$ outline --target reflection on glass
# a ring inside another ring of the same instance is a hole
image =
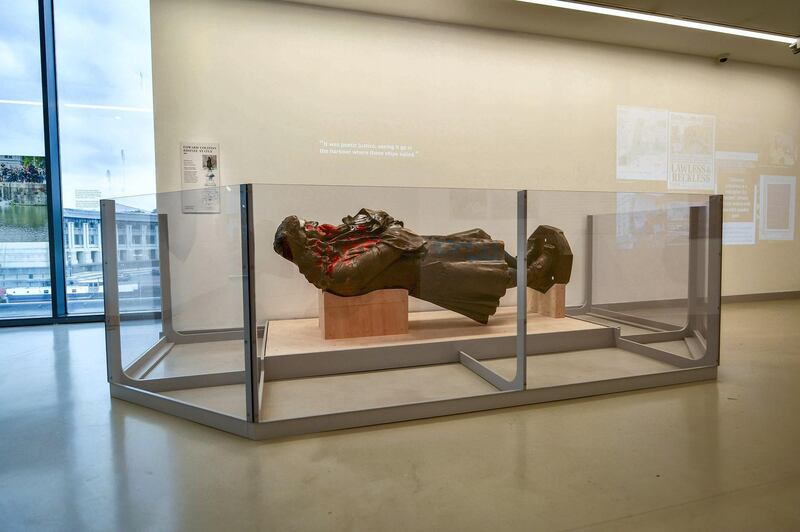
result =
[[[54,8],[59,96],[59,121],[61,148],[61,165],[67,307],[69,314],[103,312],[102,291],[102,261],[99,225],[99,198],[151,193],[155,191],[155,176],[150,49],[149,4],[147,0],[134,0],[127,2],[108,2],[101,0],[56,2]],[[120,297],[130,299],[129,304],[121,303],[122,311],[157,310],[158,278],[151,274],[152,263],[157,260],[157,244],[156,217],[147,209],[130,208],[120,222],[119,268],[131,277]]]
[[[137,312],[160,310],[160,278],[158,248],[159,236],[158,216],[154,208],[125,206],[124,202],[117,204],[117,248],[118,258],[120,308],[121,312]]]
[[[0,0],[0,11],[3,15],[3,29],[0,33],[0,319],[38,317],[51,316],[51,303],[46,182],[47,178],[44,161],[43,125],[37,3]]]

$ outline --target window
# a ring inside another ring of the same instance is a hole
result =
[[[55,38],[58,81],[62,200],[66,213],[99,212],[99,198],[141,195],[155,192],[155,168],[150,43],[149,0],[129,0],[125,2],[110,2],[106,0],[61,0],[54,3]],[[86,282],[100,282],[102,278],[102,262],[96,261],[75,269],[73,264],[65,264],[68,275]],[[75,306],[68,297],[67,306],[69,312],[102,312],[102,299],[97,299],[92,306],[83,301]],[[142,245],[143,235],[134,231],[129,240],[126,231],[118,231],[118,245]]]
[[[0,35],[0,319],[47,317],[52,315],[50,288],[50,261],[45,154],[38,7],[36,1],[0,0],[0,12],[3,20]]]
[[[101,314],[104,308],[100,289],[87,298],[86,286],[102,287],[102,267],[99,198],[153,193],[155,189],[149,12],[149,0],[110,2],[103,0],[65,0],[38,2],[34,0],[0,0],[3,23],[0,33],[0,326],[66,319],[72,314]],[[132,270],[126,273],[137,295],[158,293],[158,278]],[[118,240],[131,251],[119,253],[122,260],[136,253],[130,241],[145,246],[146,230],[129,237],[130,228],[123,226]],[[136,303],[136,310],[160,310],[157,296]],[[129,211],[153,220],[153,211],[133,208]],[[50,196],[50,189],[62,191],[58,198]],[[56,227],[49,220],[59,220]]]
[[[158,245],[158,226],[155,224],[150,224],[148,232],[147,243],[150,245]]]
[[[99,224],[93,222],[88,225],[89,243],[90,246],[97,246],[99,242]]]

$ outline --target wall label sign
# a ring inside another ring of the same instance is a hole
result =
[[[754,152],[716,151],[716,192],[724,194],[723,213],[723,245],[756,245],[756,235],[757,189],[759,154]]]
[[[188,214],[212,214],[220,212],[220,192],[219,188],[221,183],[220,168],[220,151],[218,143],[182,142],[180,147],[182,202],[182,212]]]

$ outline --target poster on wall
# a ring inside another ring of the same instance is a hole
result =
[[[670,116],[669,125],[670,136],[668,190],[705,191],[715,191],[715,124],[716,120],[715,116],[672,112]]]
[[[760,190],[759,237],[763,240],[794,240],[796,199],[796,176],[760,175]]]
[[[188,214],[211,214],[220,212],[220,196],[219,143],[181,143],[181,173],[182,195],[182,212]]]
[[[716,192],[724,195],[723,210],[723,245],[756,245],[756,213],[758,170],[759,154],[748,152],[716,152],[717,168],[717,183]]]
[[[668,146],[669,140],[669,132],[668,128],[669,116],[669,110],[639,107],[617,106],[617,139],[616,170],[617,180],[635,180],[666,181],[668,168],[669,156]]]
[[[92,210],[99,210],[99,206],[101,197],[101,191],[98,189],[75,189],[74,193],[75,197],[75,209]]]

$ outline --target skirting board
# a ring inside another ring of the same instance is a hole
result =
[[[687,299],[666,299],[662,300],[657,300],[639,301],[630,303],[626,302],[610,303],[596,303],[595,305],[599,307],[617,311],[633,310],[645,308],[661,308],[678,307],[686,304]],[[783,291],[781,292],[772,292],[745,294],[725,295],[721,296],[721,303],[732,303],[753,302],[794,299],[800,299],[800,291]]]
[[[557,386],[450,399],[386,407],[259,423],[251,423],[213,411],[201,409],[174,399],[128,386],[111,383],[111,396],[225,431],[257,440],[269,439],[435,417],[557,401],[716,379],[717,366],[677,370],[668,372]]]
[[[786,291],[784,292],[756,293],[752,294],[748,294],[721,296],[722,303],[733,303],[754,302],[779,300],[800,299],[800,291]]]

